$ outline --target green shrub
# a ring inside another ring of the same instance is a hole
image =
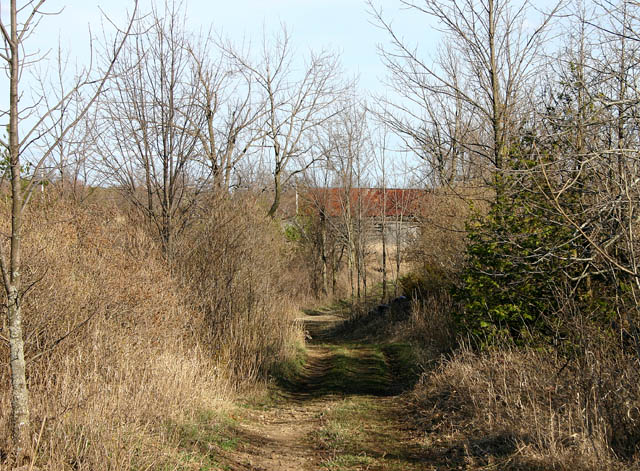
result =
[[[536,163],[514,156],[514,170],[526,170],[512,190],[508,184],[516,183],[506,178],[497,184],[496,198],[487,214],[475,216],[468,224],[467,267],[463,274],[462,285],[456,294],[464,307],[457,319],[482,345],[498,339],[509,339],[521,344],[549,341],[557,332],[558,326],[555,318],[562,306],[557,291],[571,278],[580,274],[584,267],[584,263],[578,263],[576,255],[585,251],[571,229],[557,214],[538,189]],[[588,287],[580,283],[575,294],[592,304]],[[568,193],[563,196],[569,206],[574,195]]]

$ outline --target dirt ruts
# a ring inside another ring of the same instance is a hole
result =
[[[308,347],[305,361],[296,374],[282,380],[268,402],[247,407],[234,429],[238,444],[236,448],[225,453],[219,469],[269,471],[362,470],[405,470],[432,469],[425,460],[424,445],[405,417],[402,399],[398,394],[402,389],[400,378],[393,369],[398,367],[398,358],[393,357],[405,347],[341,342],[331,336],[331,328],[341,319],[326,312],[315,312],[301,318],[312,340]]]

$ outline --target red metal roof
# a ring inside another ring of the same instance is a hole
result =
[[[365,217],[382,217],[384,207],[384,215],[388,217],[414,217],[420,215],[420,208],[426,194],[425,190],[409,189],[356,188],[348,190],[341,188],[310,188],[300,192],[301,206],[313,211],[324,211],[327,216],[336,217],[344,214],[349,206],[352,214],[360,210]]]

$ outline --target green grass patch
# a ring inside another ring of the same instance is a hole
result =
[[[351,396],[338,403],[324,414],[325,422],[314,438],[327,455],[323,463],[324,469],[339,471],[355,471],[368,469],[405,471],[423,469],[423,463],[417,460],[414,446],[409,446],[394,424],[398,412],[387,404],[381,406],[380,399],[369,396]]]
[[[178,469],[185,470],[210,471],[227,471],[231,470],[231,467],[220,463],[214,459],[207,458],[198,453],[180,452],[175,463],[166,464],[159,468],[162,471],[174,471]]]
[[[382,346],[382,350],[386,356],[394,378],[394,391],[399,393],[410,389],[416,384],[420,377],[422,370],[418,362],[418,358],[412,345],[408,343],[395,343]]]
[[[224,470],[226,466],[220,465],[218,460],[222,452],[235,450],[238,446],[240,441],[234,431],[235,420],[226,416],[222,416],[215,411],[202,410],[196,413],[193,421],[180,423],[171,420],[166,422],[167,433],[171,440],[175,442],[179,451],[179,462],[187,469],[198,469],[202,471]]]
[[[293,361],[280,365],[274,376],[279,387],[284,391],[308,394],[310,398],[336,394],[386,396],[396,394],[411,388],[417,381],[422,370],[417,363],[417,357],[411,345],[407,343],[399,343],[382,345],[350,343],[352,344],[327,344],[318,346],[328,351],[321,360],[307,357],[305,350]]]
[[[349,430],[341,423],[337,421],[328,421],[322,428],[315,432],[314,442],[320,445],[324,450],[330,450],[334,453],[340,451],[344,452],[349,441]]]
[[[324,468],[331,471],[337,471],[350,470],[354,468],[359,469],[363,466],[367,469],[378,461],[365,455],[357,455],[345,454],[336,457],[323,463]]]
[[[392,380],[391,373],[383,352],[376,346],[348,345],[350,346],[330,346],[331,354],[330,369],[323,378],[322,385],[325,390],[347,394],[360,394],[383,395],[389,394]]]
[[[285,360],[276,362],[272,364],[269,370],[270,376],[279,384],[293,381],[300,376],[307,361],[307,352],[305,347],[302,343],[295,346],[295,353]]]

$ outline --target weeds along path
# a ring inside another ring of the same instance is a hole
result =
[[[247,406],[242,413],[242,418],[234,425],[235,447],[224,452],[220,469],[270,471],[361,470],[432,470],[422,458],[428,454],[407,422],[403,421],[403,404],[398,394],[404,387],[410,365],[405,364],[409,347],[401,344],[381,345],[346,343],[331,337],[330,328],[341,319],[328,313],[317,312],[306,315],[303,320],[312,338],[304,364],[299,365],[296,372],[283,379],[268,401]]]

